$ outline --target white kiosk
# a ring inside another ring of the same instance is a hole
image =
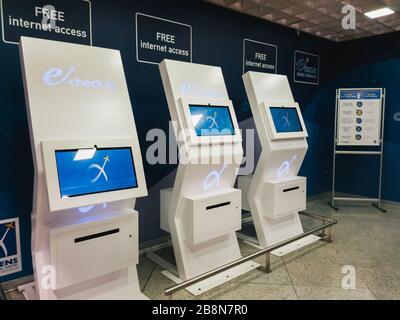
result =
[[[258,242],[261,247],[268,247],[302,234],[303,230],[298,212],[306,209],[306,178],[297,175],[308,148],[307,139],[307,132],[299,106],[294,100],[287,77],[282,75],[248,72],[243,77],[247,94],[262,147],[262,151],[254,175],[239,177],[239,187],[242,191],[243,209],[251,212],[256,231]],[[299,241],[308,243],[319,240],[315,235]],[[290,246],[297,248],[298,243]]]
[[[243,155],[242,140],[232,104],[228,96],[221,68],[216,67],[168,60],[164,60],[160,65],[162,79],[172,120],[175,124],[175,133],[178,143],[180,160],[173,188],[161,190],[161,228],[171,234],[177,267],[177,271],[170,268],[163,273],[177,283],[187,280],[240,258],[241,255],[235,231],[241,229],[241,191],[233,188]],[[260,266],[250,261],[187,288],[195,296]]]
[[[21,37],[20,50],[34,165],[35,170],[32,221],[32,252],[35,280],[34,285],[19,288],[28,299],[147,299],[140,291],[136,268],[138,261],[138,212],[134,210],[135,198],[147,195],[147,191],[138,139],[121,58],[119,51],[38,39]]]

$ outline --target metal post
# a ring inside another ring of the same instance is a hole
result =
[[[272,272],[271,269],[271,255],[268,251],[265,255],[265,266],[261,267],[260,266],[260,270],[266,273],[270,273]]]
[[[382,212],[387,212],[387,210],[383,209],[381,205],[382,191],[382,186],[383,166],[384,145],[384,137],[385,117],[385,113],[386,93],[386,89],[383,89],[382,104],[382,109],[381,130],[381,138],[380,142],[381,146],[380,159],[380,165],[379,184],[379,188],[378,205],[372,205],[376,208]]]
[[[7,300],[5,294],[1,285],[0,283],[0,300]]]
[[[332,190],[331,203],[329,204],[336,212],[338,209],[335,205],[335,182],[336,162],[336,154],[337,134],[337,127],[338,111],[339,91],[340,90],[336,90],[336,94],[335,113],[334,136],[333,155],[333,160],[332,181]]]
[[[324,230],[325,238],[324,236],[324,241],[328,242],[329,243],[333,242],[333,227],[328,227],[330,228],[324,229]]]

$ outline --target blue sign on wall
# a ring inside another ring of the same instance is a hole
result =
[[[256,41],[248,39],[244,39],[243,48],[243,74],[249,71],[252,71],[277,74],[277,46],[270,44]]]
[[[18,44],[21,36],[26,36],[82,44],[91,45],[91,5],[90,1],[84,0],[71,0],[67,1],[61,0],[0,0],[2,8],[2,17],[3,41],[7,43]]]
[[[0,278],[5,275],[11,274],[22,270],[20,249],[19,226],[19,219],[17,218],[0,221]]]
[[[319,85],[319,74],[320,64],[318,55],[308,53],[296,50],[294,54],[294,82],[301,83]]]
[[[136,53],[138,62],[154,64],[158,64],[166,59],[178,60],[188,62],[192,62],[192,27],[188,25],[140,13],[136,13]]]

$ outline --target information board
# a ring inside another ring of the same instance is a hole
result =
[[[382,89],[339,89],[337,124],[337,145],[344,146],[380,146],[382,107]]]

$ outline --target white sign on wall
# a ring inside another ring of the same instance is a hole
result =
[[[381,123],[382,109],[382,89],[339,89],[338,114],[338,138],[338,145],[347,146],[379,146],[380,144]]]

